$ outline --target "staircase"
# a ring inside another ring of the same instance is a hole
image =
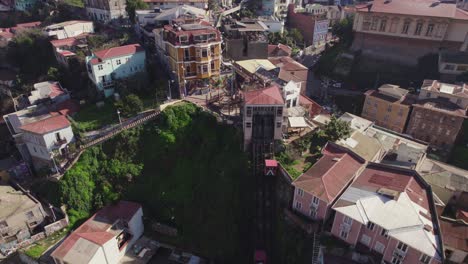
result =
[[[315,232],[314,232],[310,235],[312,235],[313,244],[312,251],[312,264],[317,264],[321,263],[319,258],[320,252],[320,245],[319,234]]]
[[[135,120],[127,124],[118,127],[114,130],[109,131],[108,133],[101,136],[85,144],[80,147],[81,149],[85,149],[91,147],[104,141],[124,131],[132,128],[142,124],[147,121],[152,119],[158,115],[159,115],[161,111],[157,110],[155,110],[155,111],[141,118]]]

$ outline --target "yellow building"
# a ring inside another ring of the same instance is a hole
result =
[[[165,25],[163,32],[163,45],[168,57],[168,63],[171,71],[175,72],[175,80],[178,84],[181,96],[190,94],[198,88],[204,87],[211,83],[210,81],[218,79],[220,75],[221,59],[221,36],[219,31],[204,21],[189,24],[175,25]]]
[[[378,90],[370,90],[365,93],[366,97],[361,116],[366,119],[375,122],[376,125],[392,130],[399,133],[404,133],[405,128],[410,111],[413,98],[408,94],[408,90],[402,89],[395,85],[386,84],[381,86]]]

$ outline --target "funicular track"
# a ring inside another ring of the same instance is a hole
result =
[[[275,263],[275,233],[276,205],[275,192],[276,180],[275,176],[265,176],[265,159],[273,158],[274,143],[273,139],[272,130],[274,123],[263,117],[258,117],[262,120],[254,120],[254,124],[258,124],[256,128],[254,125],[254,130],[251,148],[252,154],[252,166],[255,183],[255,215],[254,238],[256,250],[264,250],[268,259],[267,263]]]

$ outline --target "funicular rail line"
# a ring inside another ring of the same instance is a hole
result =
[[[273,144],[271,140],[257,139],[252,141],[252,156],[253,174],[255,178],[255,184],[256,188],[255,193],[255,245],[256,249],[264,249],[269,259],[268,263],[275,262],[271,255],[274,255],[274,233],[275,227],[274,223],[275,215],[275,180],[274,176],[265,176],[265,159],[272,158],[272,148]]]

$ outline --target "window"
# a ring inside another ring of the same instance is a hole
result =
[[[383,243],[377,241],[374,247],[374,250],[379,253],[382,254],[384,253],[385,248],[384,244],[381,244]]]
[[[281,122],[277,122],[276,125],[277,128],[281,128],[282,124]]]
[[[190,60],[190,52],[188,48],[186,49],[184,49],[184,60]]]
[[[371,23],[371,18],[369,17],[365,17],[362,25],[362,29],[366,31],[369,30]]]
[[[344,239],[347,239],[348,235],[348,231],[342,230],[340,232],[340,237]]]
[[[444,66],[444,70],[455,70],[455,65],[447,64]]]
[[[398,241],[397,249],[398,249],[403,252],[407,252],[408,247],[405,243],[399,242]]]
[[[381,32],[385,32],[386,30],[386,26],[387,20],[381,20],[379,31]]]
[[[317,212],[314,208],[311,208],[310,215],[311,218],[316,218]]]
[[[456,100],[456,104],[461,104],[462,100],[463,99],[459,98]]]
[[[434,24],[429,24],[426,31],[426,36],[432,36],[434,28]]]
[[[427,255],[423,254],[422,254],[419,259],[421,263],[428,264],[429,264],[429,263],[431,259],[432,258]]]
[[[391,112],[392,111],[392,107],[390,104],[387,108],[387,112]]]
[[[374,18],[372,19],[371,28],[369,29],[373,30],[377,30],[378,20],[378,18]]]
[[[386,237],[384,238],[388,238],[388,230],[387,230],[383,228],[382,229],[380,235]]]
[[[350,217],[346,216],[345,215],[343,222],[346,224],[351,225],[352,223],[352,219]]]
[[[295,208],[299,210],[302,208],[302,204],[300,202],[296,202]]]
[[[316,205],[320,204],[319,203],[319,199],[318,198],[314,196],[312,200],[312,203]]]
[[[368,246],[369,246],[371,239],[371,237],[366,235],[362,235],[360,242],[365,245]]]
[[[372,232],[374,230],[375,224],[369,221],[367,224],[367,229],[371,230]]]
[[[302,189],[297,189],[297,192],[299,196],[303,197],[303,196],[304,193]]]
[[[34,147],[33,146],[34,152],[38,153],[37,152],[37,149]]]
[[[394,264],[402,264],[402,262],[399,258],[395,257],[392,257],[391,263]]]
[[[103,66],[102,65],[98,65],[98,70],[103,70]]]
[[[121,64],[121,60],[119,59],[117,59],[116,62],[117,65],[120,65]]]
[[[179,39],[180,43],[184,44],[188,44],[188,36],[184,35],[180,35],[182,36],[179,36]]]
[[[395,19],[392,19],[390,27],[390,33],[396,33],[399,21],[399,19],[397,18],[393,18]]]
[[[206,49],[202,49],[201,53],[201,57],[205,58],[208,57],[208,50]]]
[[[246,113],[247,117],[251,117],[252,115],[252,107],[247,107]]]
[[[415,30],[414,35],[420,35],[421,33],[422,28],[423,24],[420,22],[419,21],[416,25],[416,26]]]
[[[250,122],[246,122],[246,128],[251,128],[252,127],[252,123]]]
[[[403,25],[402,32],[402,34],[408,34],[409,27],[410,25],[410,21],[405,21]]]
[[[28,220],[32,220],[30,219],[34,218],[34,213],[32,211],[28,211],[27,213],[26,211],[26,216]]]
[[[211,61],[210,68],[211,66],[211,71],[215,71],[216,70],[215,67],[215,62],[213,61]]]
[[[431,93],[430,92],[426,94],[427,99],[428,98],[431,97]]]
[[[283,108],[282,107],[278,107],[277,110],[277,116],[282,116],[283,112]]]

